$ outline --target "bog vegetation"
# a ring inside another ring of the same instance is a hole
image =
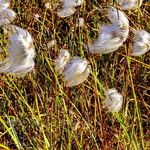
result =
[[[46,150],[111,150],[117,149],[118,150],[148,150],[150,146],[149,140],[150,136],[149,128],[150,124],[149,120],[150,110],[150,53],[148,52],[150,48],[150,2],[146,0],[119,1],[89,0],[80,0],[76,2],[72,0],[58,2],[57,0],[26,0],[22,1],[20,0],[10,1],[0,0],[0,149],[9,150],[9,149]]]

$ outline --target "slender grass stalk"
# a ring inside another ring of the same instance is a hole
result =
[[[131,68],[130,62],[131,64],[131,59],[128,59],[127,57],[128,69],[129,67],[128,71],[129,69],[129,74],[131,82],[132,89],[133,93],[134,101],[135,99],[135,114],[137,114],[138,122],[140,131],[141,141],[142,148],[145,149],[144,137],[143,132],[142,122],[140,108],[139,110],[138,102],[135,90],[133,80],[133,76],[130,68]],[[134,116],[134,120],[135,118],[137,116]]]
[[[22,149],[21,143],[20,143],[15,131],[11,124],[10,123],[10,127],[8,126],[2,118],[0,115],[0,121],[6,129],[9,134],[10,135],[12,140],[13,140],[15,144],[18,149]]]
[[[2,144],[0,144],[0,148],[2,148],[6,150],[10,150],[8,147]]]

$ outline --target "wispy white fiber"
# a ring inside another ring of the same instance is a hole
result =
[[[106,108],[107,106],[108,112],[113,112],[111,113],[116,112],[117,112],[122,108],[123,100],[123,96],[119,93],[118,92],[116,89],[110,89],[106,91],[106,98],[104,102],[103,103]]]
[[[89,75],[91,71],[89,63],[86,59],[76,56],[71,58],[69,52],[65,49],[61,49],[60,53],[59,54],[57,59],[56,60],[55,69],[59,74],[63,73],[62,74],[64,77],[65,83],[66,81],[66,86],[71,87],[71,86],[75,86],[85,81]]]
[[[46,2],[44,6],[45,6],[46,9],[50,9],[51,7],[50,3],[48,2]]]
[[[0,0],[0,9],[5,9],[9,7],[10,5],[10,4],[9,0]]]
[[[89,75],[91,71],[88,61],[86,59],[76,56],[72,58],[67,64],[64,70],[64,78],[66,82],[68,87],[73,86],[75,86],[85,81]]]
[[[0,0],[0,25],[6,25],[10,23],[16,18],[16,14],[13,10],[9,9],[9,4],[10,6],[9,0]]]
[[[113,7],[109,7],[108,12],[108,16],[109,20],[113,23],[112,24],[118,25],[118,28],[126,30],[129,29],[129,21],[125,13],[124,12]]]
[[[123,44],[126,40],[128,36],[129,32],[129,22],[124,12],[120,11],[113,7],[110,7],[108,10],[108,17],[112,23],[111,25],[106,25],[101,27],[100,30],[99,35],[97,39],[94,43],[89,46],[89,52],[92,53],[99,53],[106,54],[112,52],[116,50],[121,46],[123,45]]]
[[[150,33],[146,32],[148,31],[142,30],[137,31],[135,33],[135,37],[133,47],[133,53],[130,55],[135,56],[140,56],[144,54],[150,50]]]
[[[143,0],[118,0],[118,3],[123,10],[137,9],[138,8],[142,5]]]
[[[80,27],[84,26],[84,19],[82,18],[78,18],[76,21],[76,25]]]
[[[63,5],[62,9],[58,11],[58,16],[61,17],[67,17],[73,15],[75,13],[76,9],[75,7],[79,6],[83,4],[84,0],[63,0]]]
[[[48,49],[52,47],[57,44],[57,41],[55,40],[51,40],[51,41],[47,43],[47,47]]]
[[[9,36],[8,43],[9,41],[8,53],[9,55],[4,61],[0,62],[0,72],[6,73],[10,73],[16,75],[25,75],[33,69],[34,65],[35,52],[34,49],[33,40],[29,32],[28,31],[16,26],[9,26]]]
[[[70,58],[70,52],[69,54],[68,50],[64,49],[61,49],[59,54],[58,57],[55,62],[56,62],[55,68],[56,72],[58,72],[60,75],[62,73],[66,65]]]
[[[40,17],[41,16],[37,13],[38,14],[34,14],[35,21],[36,19],[38,21]]]

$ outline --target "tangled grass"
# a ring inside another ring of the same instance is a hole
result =
[[[150,146],[149,140],[150,136],[149,128],[150,126],[149,118],[150,112],[150,83],[150,52],[140,57],[131,57],[133,37],[132,32],[122,47],[117,51],[113,53],[104,55],[94,54],[89,54],[85,49],[84,44],[88,45],[98,37],[99,26],[109,23],[105,9],[109,4],[113,5],[112,1],[106,2],[103,0],[86,0],[82,6],[77,8],[76,14],[66,18],[61,18],[57,16],[57,12],[61,5],[55,0],[50,0],[50,9],[45,9],[46,0],[23,0],[16,0],[12,2],[12,9],[18,14],[14,24],[28,30],[34,38],[34,43],[36,51],[36,64],[35,69],[24,78],[17,78],[13,76],[5,74],[0,74],[0,149],[33,149],[38,150],[42,149],[71,150],[97,150],[111,150],[115,149],[122,150],[126,149],[135,150],[141,149],[148,150]],[[92,72],[86,81],[78,86],[74,87],[65,87],[62,76],[59,76],[54,69],[54,59],[56,59],[61,48],[67,48],[73,57],[75,55],[87,58],[92,67]],[[150,3],[145,0],[140,9],[132,11],[125,11],[130,22],[130,27],[137,29],[144,29],[150,32]],[[112,114],[107,112],[106,108],[103,107],[102,103],[105,98],[104,93],[106,89],[115,87],[124,96],[123,109],[118,113]],[[7,54],[7,40],[1,27],[0,36],[0,59],[2,60]],[[85,25],[79,28],[76,23],[80,17],[84,18]],[[53,40],[58,41],[53,47],[49,47],[48,43]],[[37,13],[39,18],[34,18]]]

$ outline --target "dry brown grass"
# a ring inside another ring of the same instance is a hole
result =
[[[82,7],[78,7],[77,11],[73,16],[66,18],[58,18],[57,11],[59,4],[57,6],[57,0],[50,0],[51,9],[47,10],[44,8],[45,0],[17,0],[12,3],[12,8],[17,12],[17,17],[14,23],[19,26],[28,30],[34,38],[34,42],[37,55],[36,58],[36,65],[34,71],[29,74],[24,78],[16,78],[6,74],[0,74],[0,89],[0,149],[29,149],[70,150],[94,150],[98,149],[107,150],[143,149],[144,150],[148,149],[150,135],[149,131],[150,121],[149,123],[150,91],[150,52],[139,58],[131,57],[132,45],[132,33],[122,47],[117,51],[113,53],[105,55],[92,55],[86,52],[83,44],[89,44],[98,36],[98,30],[100,25],[110,23],[106,17],[106,13],[104,9],[108,4],[103,0],[87,0]],[[69,49],[72,56],[77,55],[88,59],[92,67],[92,72],[87,81],[78,86],[70,88],[65,88],[62,76],[57,75],[54,70],[54,60],[57,56],[61,47]],[[116,87],[123,95],[124,99],[124,103],[122,111],[118,114],[113,115],[106,110],[101,104],[105,97],[104,90],[110,88]],[[149,3],[145,1],[140,10],[134,11],[126,11],[130,21],[130,26],[137,29],[142,28],[150,32],[150,14],[148,11],[150,7]],[[85,21],[85,26],[80,28],[76,26],[76,18],[83,17]],[[57,45],[49,49],[47,47],[47,43],[53,39],[57,40]],[[2,49],[5,41],[1,29],[0,38],[0,45]],[[37,12],[40,15],[39,22],[33,17]]]

